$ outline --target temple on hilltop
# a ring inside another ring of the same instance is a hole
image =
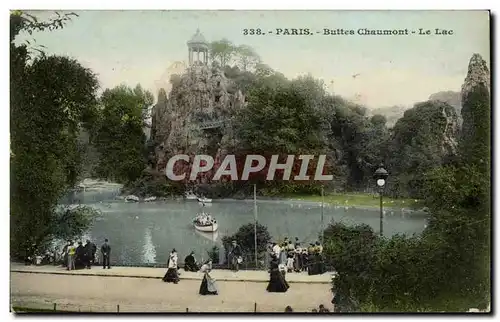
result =
[[[242,108],[245,104],[244,96],[233,81],[227,78],[220,67],[210,64],[209,50],[210,45],[198,28],[187,44],[189,65],[182,75],[171,75],[172,88],[167,98],[165,91],[158,98],[158,102],[153,109],[151,139],[154,146],[154,158],[153,163],[156,170],[163,171],[170,156],[177,154],[208,154],[216,157],[224,153],[224,149],[237,144],[232,131],[231,120],[237,109]]]
[[[204,36],[201,34],[199,29],[197,29],[196,32],[191,39],[187,42],[189,54],[189,66],[192,66],[194,64],[199,64],[208,65],[209,51],[209,45]]]

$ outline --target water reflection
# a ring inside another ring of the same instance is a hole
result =
[[[143,255],[143,259],[142,262],[145,263],[149,264],[156,263],[156,250],[152,240],[151,229],[147,228],[145,232],[144,239]]]

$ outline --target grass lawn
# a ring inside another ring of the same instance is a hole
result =
[[[379,207],[380,203],[380,200],[378,195],[363,193],[352,193],[342,194],[325,194],[324,199],[325,203],[337,205]],[[383,204],[385,207],[406,208],[418,209],[423,207],[422,201],[414,199],[405,199],[401,198],[395,199],[388,197],[383,197]],[[321,202],[321,196],[317,195],[289,195],[285,197],[295,200],[299,200]]]

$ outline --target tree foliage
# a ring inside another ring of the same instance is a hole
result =
[[[107,179],[126,183],[138,179],[141,175],[146,166],[146,140],[143,130],[143,120],[145,113],[149,108],[153,102],[153,97],[151,93],[142,89],[139,84],[134,90],[122,85],[111,89],[106,89],[101,96],[100,101],[102,107],[100,120],[94,141],[100,156],[99,163],[96,170],[97,176]]]
[[[86,128],[96,113],[96,92],[98,81],[92,71],[80,65],[77,61],[67,57],[39,55],[31,56],[26,44],[16,45],[14,41],[19,33],[57,29],[63,26],[70,14],[45,22],[40,22],[34,17],[21,12],[12,12],[11,17],[10,67],[11,103],[10,108],[11,118],[11,253],[14,258],[30,256],[53,238],[61,236],[61,231],[57,229],[60,217],[56,209],[58,202],[68,189],[74,186],[81,170],[81,150],[76,141],[81,128]],[[80,212],[72,212],[70,217],[82,223],[72,228],[75,234],[90,223],[84,220]]]
[[[228,247],[234,239],[241,247],[243,252],[247,255],[253,255],[255,251],[255,226],[252,222],[241,226],[235,234],[231,236],[224,236],[222,241],[227,251]],[[268,231],[266,226],[264,226],[257,222],[257,253],[260,254],[265,252],[267,245],[271,240],[271,236]]]
[[[428,102],[417,105],[414,109],[406,112],[404,117],[396,125],[391,139],[399,145],[393,147],[395,154],[397,149],[406,148],[407,155],[394,154],[392,161],[395,168],[412,175],[421,174],[422,179],[417,189],[423,196],[430,217],[428,226],[421,236],[394,236],[389,239],[378,237],[376,242],[367,241],[362,235],[353,233],[355,228],[346,229],[330,227],[325,231],[325,253],[338,269],[339,277],[335,280],[333,288],[339,308],[348,311],[364,310],[393,312],[398,311],[443,311],[464,312],[473,307],[484,309],[491,303],[490,293],[491,289],[490,226],[491,222],[489,156],[489,121],[489,93],[482,82],[471,87],[463,100],[464,124],[467,133],[462,135],[458,145],[459,156],[458,161],[443,165],[443,160],[435,156],[442,154],[440,139],[445,120],[440,117],[444,108],[453,117],[453,109],[445,103]],[[358,243],[367,247],[347,249],[349,245]]]
[[[387,166],[391,171],[391,184],[389,188],[392,194],[398,196],[421,198],[423,179],[425,173],[444,164],[452,152],[447,148],[445,140],[446,130],[449,126],[447,116],[457,122],[457,116],[453,107],[440,101],[427,101],[416,105],[405,112],[403,117],[397,121],[392,131],[392,135],[388,145],[388,159]],[[451,139],[455,140],[458,133],[454,132]]]
[[[247,45],[241,45],[237,47],[236,47],[235,51],[238,56],[239,64],[241,68],[243,71],[247,71],[252,69],[260,62],[260,58],[253,48]]]
[[[230,63],[235,55],[236,51],[236,48],[233,43],[226,39],[221,40],[212,42],[210,45],[210,56],[211,60],[217,62],[219,66],[224,67]]]

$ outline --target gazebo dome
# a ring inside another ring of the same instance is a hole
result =
[[[199,29],[198,28],[196,32],[193,36],[187,43],[190,48],[208,49],[208,43],[203,35],[204,34],[201,34]]]

